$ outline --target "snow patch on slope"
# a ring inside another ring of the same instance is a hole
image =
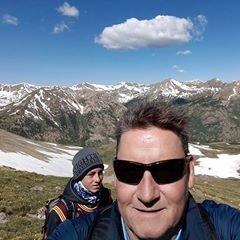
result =
[[[222,178],[227,178],[231,177],[240,179],[240,176],[238,171],[236,171],[240,169],[240,154],[236,155],[221,154],[217,155],[217,158],[210,158],[202,157],[197,160],[198,164],[195,168],[195,172],[197,175],[200,174],[205,175],[216,176]]]
[[[19,153],[6,153],[0,150],[0,164],[6,166],[14,168],[18,170],[28,171],[29,172],[33,172],[45,175],[52,175],[57,176],[68,177],[72,176],[72,156],[66,153],[65,154],[61,153],[61,154],[52,153],[51,156],[51,161],[47,162],[45,161],[39,160],[29,155],[27,155],[23,153],[17,152]]]
[[[26,152],[22,149],[16,150],[15,148],[15,152],[11,151],[6,151],[0,150],[0,165],[2,165],[25,171],[34,172],[45,175],[50,175],[66,177],[72,177],[72,161],[73,157],[77,152],[81,148],[77,146],[65,146],[52,143],[44,143],[33,141],[27,139],[22,142],[29,146],[40,154],[44,156],[44,159],[39,158]],[[203,149],[211,151],[212,149],[207,146],[203,146],[194,144],[190,144],[189,148],[192,155],[197,156],[197,164],[195,167],[195,173],[203,175],[209,175],[222,178],[226,178],[231,177],[240,179],[240,175],[239,171],[240,167],[240,154],[231,155],[227,154],[217,154],[215,158],[209,158],[204,155],[200,150]],[[214,148],[215,154],[217,152]],[[104,167],[107,168],[107,165]]]

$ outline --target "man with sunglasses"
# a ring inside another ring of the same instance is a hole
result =
[[[113,162],[114,171],[116,176],[116,188],[117,200],[113,205],[97,213],[88,215],[84,218],[68,222],[57,230],[49,240],[57,239],[74,240],[88,239],[119,240],[155,239],[172,240],[215,240],[240,240],[240,214],[239,210],[207,200],[198,205],[188,190],[193,187],[194,179],[194,164],[193,159],[188,150],[188,138],[185,118],[177,110],[170,106],[162,106],[153,102],[147,102],[140,105],[134,106],[127,111],[119,122],[117,133],[117,155]]]

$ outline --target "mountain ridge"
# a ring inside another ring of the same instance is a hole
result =
[[[87,83],[78,84],[71,87],[49,86],[36,86],[26,83],[11,85],[0,84],[0,128],[32,139],[79,145],[98,144],[106,143],[114,139],[116,124],[118,119],[127,107],[133,102],[139,102],[145,99],[151,99],[157,101],[161,104],[170,101],[176,106],[187,112],[190,122],[189,127],[190,137],[191,141],[206,142],[222,141],[236,143],[240,143],[240,81],[226,83],[216,78],[205,82],[197,81],[183,83],[171,78],[150,85],[123,82],[113,85],[103,85]]]

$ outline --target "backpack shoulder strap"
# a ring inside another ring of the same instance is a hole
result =
[[[210,240],[216,240],[218,239],[216,233],[215,228],[212,222],[211,221],[207,211],[201,204],[198,204],[198,206],[201,216],[204,221],[205,224],[203,226],[204,230],[208,235]]]
[[[72,219],[75,218],[75,206],[74,202],[70,201],[66,199],[62,198],[61,200],[65,205],[67,211],[66,215],[68,219]]]
[[[68,211],[67,206],[63,200],[61,199],[60,198],[56,205],[52,208],[52,212],[53,210],[59,217],[62,222],[66,220],[68,216]]]

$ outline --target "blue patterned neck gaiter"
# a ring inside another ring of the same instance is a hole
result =
[[[101,196],[101,191],[99,191],[95,193],[93,193],[86,188],[82,183],[80,180],[79,182],[75,182],[73,186],[73,188],[76,194],[77,194],[86,201],[90,204],[93,205],[97,205],[95,204],[99,203]]]

